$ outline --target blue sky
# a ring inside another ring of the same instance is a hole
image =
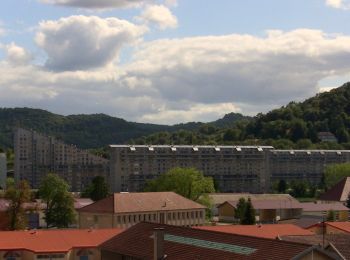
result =
[[[229,112],[238,112],[251,115],[269,110],[285,104],[292,100],[302,100],[318,92],[338,86],[347,81],[350,74],[350,6],[349,1],[333,0],[222,0],[218,1],[176,0],[1,0],[0,5],[0,74],[5,75],[0,81],[0,105],[4,107],[21,107],[25,106],[45,109],[62,114],[89,113],[104,113],[135,121],[161,123],[176,123],[188,121],[207,121],[214,120]]]

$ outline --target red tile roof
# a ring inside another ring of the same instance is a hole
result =
[[[109,197],[79,209],[80,212],[94,212],[117,213],[140,212],[163,211],[175,210],[198,209],[205,209],[205,207],[199,204],[177,194],[173,192],[145,192],[141,193],[116,193]]]
[[[304,212],[313,212],[328,211],[332,210],[339,211],[349,211],[349,208],[348,208],[341,203],[317,203],[310,202],[306,203],[301,203]]]
[[[250,236],[275,239],[280,236],[291,235],[291,236],[296,235],[313,235],[314,233],[292,224],[265,224],[263,225],[231,225],[209,226],[201,226],[195,228],[206,230],[215,231],[233,234]]]
[[[115,253],[142,259],[153,259],[153,232],[154,228],[164,228],[165,236],[164,247],[164,252],[167,256],[167,260],[180,259],[184,259],[188,260],[195,259],[204,259],[209,260],[220,259],[224,260],[241,259],[262,259],[277,260],[290,259],[310,248],[310,246],[305,244],[288,242],[276,240],[246,236],[190,228],[180,227],[150,223],[139,223],[101,245],[100,249]],[[249,254],[243,254],[236,251],[227,251],[231,247],[236,248],[244,247],[250,250]],[[226,249],[217,249],[221,246],[225,246]],[[170,238],[176,238],[176,242]],[[195,240],[195,244],[190,243]],[[218,245],[216,249],[213,248]]]
[[[325,222],[324,221],[325,225],[330,226],[332,227],[340,230],[347,233],[350,233],[350,222]],[[318,223],[310,226],[306,229],[310,229],[314,227],[321,227],[323,226],[323,222],[320,222]]]
[[[325,234],[324,236],[322,235],[300,236],[285,236],[281,237],[282,240],[296,242],[304,243],[312,245],[322,245],[324,239],[325,245],[326,246],[332,244],[331,246],[335,247],[336,250],[342,255],[344,259],[350,259],[350,234]]]
[[[105,229],[91,230],[75,229],[70,230],[48,230],[14,231],[4,231],[0,232],[0,250],[27,250],[36,253],[62,253],[67,252],[73,248],[91,248],[96,247],[107,240],[122,232],[122,229]]]
[[[347,199],[350,192],[350,177],[346,177],[336,184],[330,189],[326,192],[320,196],[320,200],[331,201],[336,201],[345,202]]]
[[[292,200],[288,201],[286,200],[282,201],[278,200],[256,200],[252,199],[252,204],[255,210],[256,209],[301,209],[302,207],[300,203],[296,201]],[[217,207],[219,207],[224,204],[227,203],[234,207],[237,205],[238,201],[227,201],[222,204]]]

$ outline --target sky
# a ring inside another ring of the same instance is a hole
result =
[[[318,93],[340,86],[350,79],[350,0],[134,0],[0,0],[0,107],[28,107],[45,109],[62,115],[102,113],[132,121],[171,124],[192,121],[208,122],[219,118],[230,112],[237,112],[246,115],[255,115],[287,104],[291,101],[301,101]]]

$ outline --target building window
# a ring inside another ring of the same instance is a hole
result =
[[[37,259],[50,259],[48,260],[55,259],[61,259],[65,258],[65,254],[47,254],[45,255],[37,255]]]
[[[97,224],[98,222],[98,216],[96,215],[94,215],[94,224]]]
[[[5,260],[17,260],[21,259],[21,253],[19,252],[9,252],[5,254],[4,257]]]

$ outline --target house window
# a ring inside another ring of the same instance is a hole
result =
[[[93,257],[93,252],[87,249],[81,249],[83,250],[79,250],[77,253],[78,258],[79,256],[79,260],[89,260],[89,256],[91,260]]]
[[[5,254],[4,257],[5,260],[19,260],[21,257],[21,253],[19,252],[9,252]]]
[[[94,223],[97,224],[98,222],[98,216],[96,215],[94,215]]]

